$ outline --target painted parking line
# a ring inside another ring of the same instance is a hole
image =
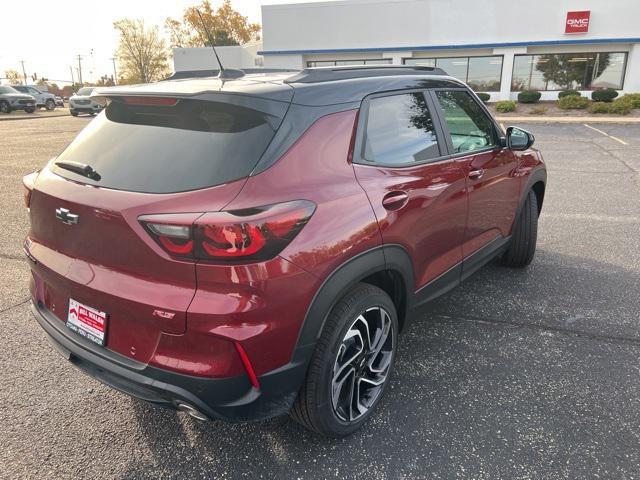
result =
[[[620,215],[611,215],[589,214],[574,213],[574,214],[551,212],[543,214],[545,218],[565,220],[581,220],[594,222],[608,222],[624,224],[640,224],[640,217],[636,216]]]
[[[585,123],[584,126],[600,133],[605,136],[614,140],[624,145],[628,145],[628,143],[621,139],[611,135],[603,131],[589,125]]]

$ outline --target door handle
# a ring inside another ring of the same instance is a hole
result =
[[[485,171],[484,169],[473,169],[475,170],[471,170],[468,174],[468,177],[471,179],[479,179],[484,175]]]
[[[404,192],[399,191],[395,191],[387,194],[383,197],[382,204],[384,208],[391,211],[400,209],[407,203],[408,199],[408,195]]]

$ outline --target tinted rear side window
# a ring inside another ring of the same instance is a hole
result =
[[[66,178],[98,186],[131,191],[153,193],[167,193],[194,190],[226,183],[249,175],[273,137],[281,120],[278,115],[230,103],[184,99],[172,106],[129,105],[118,101],[111,102],[102,114],[92,121],[56,160],[89,164],[100,176],[99,180],[89,179],[65,169],[54,167],[56,173]]]
[[[424,95],[420,93],[403,94],[373,98],[369,103],[367,121],[364,142],[364,159],[381,165],[405,165],[432,159],[440,155],[437,139],[432,117],[429,111]]]

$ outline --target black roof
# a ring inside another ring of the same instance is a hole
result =
[[[236,79],[219,79],[211,69],[187,78],[176,78],[151,84],[100,88],[93,95],[98,96],[147,95],[166,95],[182,97],[209,97],[213,94],[241,94],[302,105],[315,106],[360,103],[364,97],[373,93],[405,89],[420,89],[446,87],[457,88],[464,86],[462,82],[446,75],[442,69],[420,66],[388,65],[372,65],[368,66],[355,66],[310,68],[295,72],[269,71],[261,68],[260,74],[249,74]]]

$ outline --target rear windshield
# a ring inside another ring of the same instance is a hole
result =
[[[56,162],[75,162],[91,166],[100,177],[97,181],[57,166],[53,167],[54,172],[66,178],[102,187],[146,193],[168,193],[200,189],[225,183],[248,176],[273,138],[281,120],[280,116],[244,106],[223,102],[184,99],[172,106],[127,105],[118,101],[111,102],[101,114],[89,124],[56,160]]]

